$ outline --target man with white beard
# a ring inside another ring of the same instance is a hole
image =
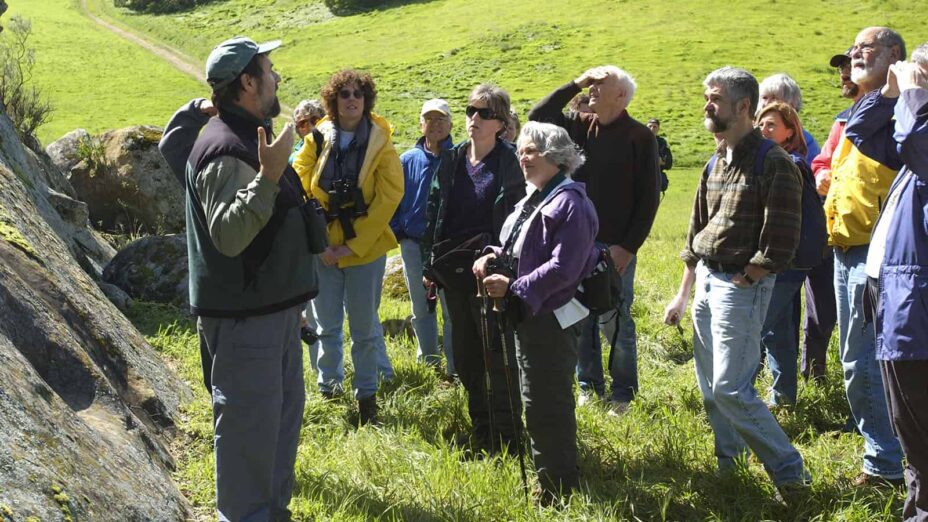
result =
[[[884,386],[878,363],[872,322],[865,320],[863,306],[867,278],[865,268],[873,227],[891,184],[902,165],[893,140],[893,111],[896,99],[883,96],[879,89],[885,84],[889,66],[906,56],[904,43],[899,34],[885,27],[872,27],[861,30],[850,50],[852,80],[866,94],[853,105],[844,134],[837,145],[831,164],[831,184],[825,204],[829,243],[834,246],[834,280],[839,332],[839,349],[844,372],[846,392],[852,415],[865,442],[862,473],[852,482],[855,487],[890,483],[896,485],[903,483],[902,449],[893,432],[884,394]]]

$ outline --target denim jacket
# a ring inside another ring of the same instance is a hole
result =
[[[928,89],[912,89],[903,92],[895,105],[895,137],[898,152],[905,164],[889,192],[899,191],[896,209],[891,221],[880,276],[880,307],[877,313],[877,360],[928,360]]]

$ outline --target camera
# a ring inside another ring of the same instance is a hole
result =
[[[511,279],[515,278],[516,273],[515,266],[515,259],[508,255],[502,254],[488,260],[486,266],[486,276],[497,274],[503,275]]]

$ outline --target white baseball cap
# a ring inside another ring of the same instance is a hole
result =
[[[423,104],[420,116],[423,116],[430,112],[439,112],[449,117],[451,116],[449,105],[444,99],[430,99]]]

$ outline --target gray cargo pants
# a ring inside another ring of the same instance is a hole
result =
[[[218,517],[219,521],[246,522],[289,520],[288,506],[294,484],[294,467],[305,398],[300,337],[300,313],[302,306],[296,306],[276,313],[239,319],[201,317],[198,321],[198,330],[212,357],[212,394],[214,425],[214,445]]]

